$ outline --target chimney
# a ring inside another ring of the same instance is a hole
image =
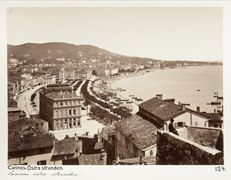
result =
[[[200,106],[197,106],[196,109],[197,112],[200,112]]]
[[[74,138],[77,142],[78,139],[78,137],[77,133],[75,133]]]
[[[163,101],[169,102],[174,104],[175,103],[175,99],[173,98],[169,98],[171,99],[166,99]]]
[[[163,98],[163,94],[156,94],[156,98],[162,100]]]
[[[90,135],[89,134],[89,132],[86,132],[86,136]]]
[[[187,109],[186,108],[186,105],[185,104],[181,104],[182,111],[183,110]]]

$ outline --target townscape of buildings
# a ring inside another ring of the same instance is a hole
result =
[[[187,108],[186,104],[176,104],[174,99],[164,99],[164,94],[159,94],[143,103],[141,98],[131,98],[133,101],[119,97],[116,92],[124,89],[111,90],[107,82],[115,78],[142,74],[150,71],[154,68],[174,68],[165,63],[147,61],[142,64],[128,62],[114,61],[110,58],[103,62],[93,57],[77,62],[63,57],[55,58],[59,63],[46,63],[44,59],[37,63],[31,64],[18,59],[13,55],[9,55],[8,60],[8,164],[33,165],[147,165],[172,164],[223,164],[223,110],[212,113],[200,112],[199,107],[197,111]],[[86,131],[85,123],[91,124],[96,121],[101,123],[104,128],[98,128],[97,132]],[[178,130],[179,136],[169,132],[169,123],[174,118],[174,127]],[[186,64],[175,64],[174,67],[188,66]],[[142,101],[138,106],[134,101]],[[219,103],[224,99],[219,97]],[[65,135],[60,138],[60,133]]]

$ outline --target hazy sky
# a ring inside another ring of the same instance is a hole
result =
[[[8,44],[13,44],[15,45],[30,42],[38,43],[51,42],[64,42],[76,44],[91,44],[115,53],[132,56],[147,57],[161,59],[179,59],[183,60],[187,59],[194,60],[222,60],[222,8],[203,8],[193,7],[189,8],[179,7],[151,7],[143,8],[141,7],[127,8],[116,7],[112,8],[99,8],[95,7],[89,8],[50,8],[9,8],[7,17],[8,29]]]

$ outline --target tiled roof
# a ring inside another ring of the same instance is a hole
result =
[[[72,90],[72,88],[67,86],[62,86],[64,87],[48,87],[45,89],[46,93],[53,92],[67,91],[71,92]]]
[[[17,107],[17,102],[15,100],[11,99],[8,97],[8,107],[14,107],[12,108]]]
[[[209,122],[210,121],[222,121],[222,116],[220,114],[216,113],[206,113],[204,114],[210,118]]]
[[[14,112],[23,111],[19,108],[15,107],[8,107],[8,112]]]
[[[187,126],[187,139],[188,139],[201,145],[213,148],[216,148],[220,150],[223,148],[223,132],[221,129],[211,128],[201,127]]]
[[[64,155],[73,154],[73,155],[78,152],[76,151],[81,151],[82,147],[82,141],[78,140],[76,140],[73,138],[67,138],[59,141],[57,141],[56,140],[53,154],[54,156],[57,155]]]
[[[63,91],[65,92],[51,92],[48,94],[46,94],[47,97],[55,100],[56,99],[62,99],[77,98],[81,98],[78,96],[73,92]]]
[[[142,103],[138,106],[152,114],[158,118],[165,121],[169,120],[182,113],[186,111],[180,106],[173,103],[158,99],[158,98],[155,97]]]
[[[28,125],[29,126],[36,123],[46,123],[48,122],[42,119],[32,118],[33,119],[28,119],[24,118],[26,119],[21,119],[16,121],[10,122],[8,123],[8,127],[9,131],[12,131],[19,132],[21,128],[22,129],[24,126]]]
[[[79,165],[106,165],[107,155],[106,153],[98,153],[96,154],[81,154],[79,158]]]
[[[122,133],[142,150],[150,147],[156,144],[157,136],[156,137],[157,129],[153,124],[139,116],[135,114],[135,115],[129,117],[115,124],[116,128],[118,128]]]
[[[9,137],[8,142],[8,151],[11,152],[15,152],[29,150],[40,148],[51,147],[53,147],[53,143],[55,139],[56,138],[52,135],[47,133],[38,133],[40,134],[29,135],[25,135],[22,137]]]

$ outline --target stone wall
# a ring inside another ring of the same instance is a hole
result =
[[[157,136],[157,147],[156,164],[159,165],[219,165],[224,164],[223,155],[221,151],[200,145],[185,138],[177,136],[169,132],[162,131],[158,131]]]

